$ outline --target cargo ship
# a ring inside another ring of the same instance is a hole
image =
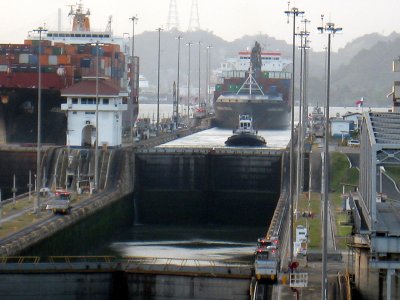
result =
[[[284,70],[289,66],[289,62],[284,60],[279,52],[262,52],[260,45],[257,41],[251,51],[239,52],[238,59],[224,62],[220,78],[220,83],[216,84],[214,95],[214,104],[215,116],[214,125],[218,127],[231,129],[237,127],[237,119],[238,115],[251,115],[253,119],[253,127],[258,130],[263,129],[277,129],[289,127],[290,100],[291,73]]]
[[[93,76],[106,77],[122,88],[129,91],[129,99],[124,99],[128,105],[128,111],[123,117],[123,127],[129,127],[136,119],[138,108],[138,59],[130,57],[129,37],[122,37],[114,36],[111,29],[111,18],[105,31],[92,31],[90,27],[90,11],[83,8],[82,3],[70,7],[69,16],[72,20],[72,29],[67,31],[55,30],[35,30],[30,33],[23,44],[0,44],[0,143],[35,143],[37,139],[38,93],[39,63],[41,72],[41,129],[42,142],[46,143],[62,145],[66,144],[67,122],[65,112],[61,112],[61,104],[66,101],[61,95],[60,91],[80,81],[85,77]]]

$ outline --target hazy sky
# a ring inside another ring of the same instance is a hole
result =
[[[312,42],[311,47],[318,51],[326,45],[327,37],[319,34],[316,28],[321,25],[321,14],[325,14],[325,20],[333,22],[339,27],[343,27],[343,32],[336,35],[332,45],[336,49],[343,47],[353,39],[368,33],[376,32],[387,35],[395,31],[400,31],[400,19],[397,15],[400,11],[400,0],[298,0],[291,2],[290,7],[296,6],[301,10],[306,11],[304,17],[310,20],[309,28],[311,33],[310,38]],[[200,24],[201,29],[208,30],[213,32],[224,39],[230,41],[247,34],[265,34],[291,42],[292,36],[292,17],[288,25],[284,12],[288,7],[288,2],[281,0],[197,0]],[[128,19],[135,14],[140,19],[135,26],[135,33],[154,30],[159,27],[165,28],[167,23],[170,0],[83,0],[84,8],[90,8],[92,28],[102,30],[106,28],[108,18],[111,14],[113,18],[113,30],[115,34],[122,35],[132,31],[132,22]],[[8,1],[2,0],[2,16],[0,20],[0,43],[22,43],[28,32],[33,29],[46,23],[46,29],[57,29],[58,9],[62,8],[62,29],[70,28],[70,20],[67,16],[69,9],[68,5],[75,4],[80,1],[58,0],[20,0]],[[186,31],[189,24],[192,0],[176,0],[180,30]],[[299,17],[296,24],[301,25]]]

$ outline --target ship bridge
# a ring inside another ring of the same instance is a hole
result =
[[[370,275],[366,278],[361,274],[374,274],[378,276],[386,275],[386,289],[389,300],[392,288],[391,275],[399,275],[400,265],[400,197],[395,196],[399,192],[391,193],[391,197],[386,197],[390,192],[383,183],[383,178],[386,170],[400,165],[400,113],[384,113],[370,112],[363,115],[362,126],[360,156],[360,174],[359,191],[352,194],[352,207],[356,231],[351,244],[356,256],[355,265],[357,270],[355,276],[359,275],[357,282],[361,290],[367,290],[373,288],[372,279],[375,275]]]

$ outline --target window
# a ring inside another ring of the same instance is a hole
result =
[[[85,112],[85,115],[93,115],[96,113],[94,112]]]
[[[78,98],[72,98],[72,104],[78,104]]]
[[[109,99],[107,98],[105,98],[102,100],[104,105],[108,105],[109,103]]]

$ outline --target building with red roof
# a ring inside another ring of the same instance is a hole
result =
[[[94,147],[96,138],[96,129],[98,129],[98,146],[118,147],[122,145],[122,112],[127,110],[128,91],[120,88],[118,84],[106,77],[98,77],[98,86],[96,83],[96,77],[86,77],[81,81],[71,86],[61,90],[61,96],[66,97],[68,101],[60,106],[62,110],[67,112],[67,145],[74,147]],[[98,114],[98,119],[96,127],[96,111]],[[97,101],[98,98],[98,105],[96,105]]]

